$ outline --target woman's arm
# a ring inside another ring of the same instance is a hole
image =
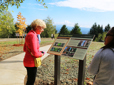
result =
[[[29,40],[31,52],[32,53],[34,57],[42,57],[43,54],[41,53],[38,46],[40,46],[38,41],[37,40],[37,36],[36,35],[32,35],[28,38],[31,38]]]
[[[101,59],[101,49],[95,54],[94,58],[93,58],[91,63],[89,67],[88,68],[88,72],[93,75],[96,75],[98,73],[100,65]]]

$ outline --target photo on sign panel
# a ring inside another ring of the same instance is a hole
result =
[[[88,47],[89,43],[89,41],[87,40],[80,40],[80,41],[77,46],[86,47]]]
[[[63,49],[59,48],[52,47],[50,51],[59,52]]]
[[[55,41],[54,46],[57,46],[64,47],[65,43],[62,43],[56,42]]]
[[[73,57],[75,52],[76,52],[77,48],[71,47],[65,47],[65,48],[62,55]]]

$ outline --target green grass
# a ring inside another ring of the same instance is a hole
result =
[[[49,43],[53,43],[53,41],[41,41],[40,45],[41,43],[41,45],[44,44]]]
[[[8,45],[17,44],[19,43],[16,41],[1,41],[0,44]]]
[[[0,45],[7,45],[20,44],[24,44],[25,40],[24,38],[22,42],[22,39],[18,40],[20,39],[14,39],[16,40],[3,41],[0,42]],[[51,44],[54,42],[54,39],[48,38],[42,38],[41,41],[40,46]]]
[[[58,34],[55,34],[55,38],[59,37],[58,36]]]
[[[24,40],[20,39],[15,39],[15,40],[3,41],[0,42],[0,44],[4,45],[8,45],[19,44],[24,44],[24,41],[26,40],[22,39]]]

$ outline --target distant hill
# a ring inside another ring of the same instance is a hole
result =
[[[88,34],[88,33],[90,30],[90,28],[82,27],[80,27],[82,34]],[[56,25],[56,29],[59,34],[61,27],[64,25]],[[73,28],[74,27],[67,26],[68,30],[72,30]]]

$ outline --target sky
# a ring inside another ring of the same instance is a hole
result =
[[[15,6],[9,6],[9,9],[8,9],[11,13],[14,19],[14,22],[17,22],[17,16],[20,11],[25,19],[26,17],[26,24],[29,25],[30,25],[33,20],[37,19],[41,19],[43,20],[48,18],[46,17],[50,17],[53,21],[53,24],[56,25],[64,25],[72,27],[73,27],[77,22],[80,27],[91,28],[94,23],[96,23],[103,26],[103,28],[109,24],[110,24],[111,27],[114,26],[114,0],[44,0],[48,8],[44,8],[38,1],[34,0],[25,0],[17,10],[17,7]]]

